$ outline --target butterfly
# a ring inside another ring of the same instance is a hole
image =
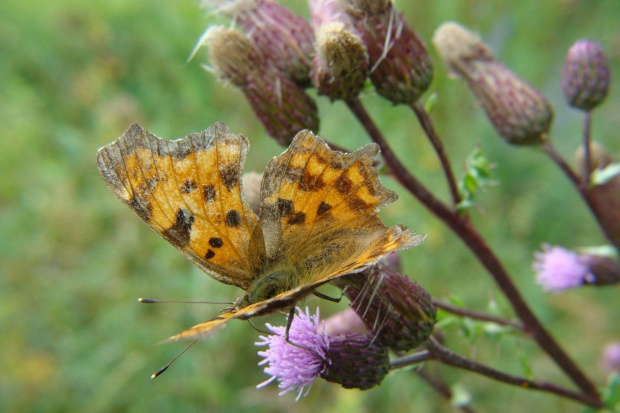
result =
[[[152,228],[215,280],[239,287],[247,292],[219,315],[173,336],[169,340],[205,338],[232,319],[245,319],[293,308],[296,302],[314,292],[316,288],[351,272],[371,265],[390,252],[416,245],[424,239],[402,226],[386,227],[377,215],[378,209],[398,199],[394,192],[382,186],[373,162],[379,151],[377,144],[369,144],[352,153],[342,153],[331,150],[323,139],[307,130],[298,133],[286,151],[270,160],[264,172],[260,189],[260,214],[256,214],[245,200],[241,186],[241,176],[249,145],[247,137],[231,133],[226,124],[216,123],[204,131],[176,140],[160,139],[136,124],[131,125],[121,137],[98,151],[97,160],[100,173],[111,191]]]

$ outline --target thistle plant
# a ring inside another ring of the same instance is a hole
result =
[[[336,283],[353,308],[335,322],[331,337],[317,316],[298,310],[289,328],[268,326],[270,334],[261,336],[260,345],[268,348],[259,353],[271,378],[266,383],[278,381],[282,393],[296,391],[297,399],[306,394],[315,378],[323,378],[347,388],[367,389],[387,380],[399,380],[387,375],[387,371],[436,363],[471,372],[528,391],[540,391],[596,409],[613,408],[613,399],[598,389],[587,366],[577,365],[568,352],[571,343],[559,343],[517,287],[513,275],[471,221],[477,190],[489,186],[492,166],[502,160],[487,160],[478,148],[468,161],[467,175],[459,182],[444,149],[444,144],[423,101],[436,71],[425,43],[390,0],[310,0],[311,19],[300,23],[294,32],[280,16],[293,14],[271,0],[246,0],[242,2],[211,1],[205,4],[237,21],[240,29],[212,28],[205,44],[216,76],[243,91],[269,135],[285,146],[299,129],[306,128],[317,131],[320,121],[313,101],[303,88],[310,85],[331,101],[342,100],[373,141],[380,146],[386,174],[455,233],[486,271],[512,308],[515,320],[500,318],[439,299],[400,271],[397,257],[391,257],[359,276],[343,277]],[[560,82],[567,104],[584,113],[583,143],[573,167],[553,148],[554,109],[543,93],[500,61],[481,36],[458,23],[448,22],[437,29],[431,43],[452,76],[465,82],[472,93],[471,101],[478,104],[496,132],[515,152],[531,150],[543,152],[562,172],[579,193],[596,222],[608,245],[596,248],[574,245],[558,246],[542,245],[542,251],[533,251],[531,283],[540,284],[543,290],[559,293],[586,285],[612,289],[620,280],[620,166],[614,156],[591,139],[591,113],[603,104],[612,79],[603,46],[588,40],[577,41],[567,53]],[[569,382],[553,383],[534,376],[521,377],[451,351],[449,340],[444,341],[442,317],[455,317],[491,323],[533,342],[547,359],[561,370]],[[399,157],[365,107],[359,95],[372,92],[362,87],[368,79],[374,87],[374,92],[393,103],[409,106],[432,146],[441,166],[452,199],[445,201],[421,181]],[[617,371],[617,346],[607,352],[611,371]],[[419,373],[439,391],[444,379]],[[281,52],[293,50],[292,58],[283,59]],[[276,64],[285,60],[304,64],[288,65]],[[439,395],[451,397],[450,392],[438,391]],[[230,11],[233,3],[244,7]],[[551,243],[571,240],[546,240]]]

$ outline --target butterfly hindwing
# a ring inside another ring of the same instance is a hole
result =
[[[245,137],[231,133],[225,125],[219,123],[202,132],[174,141],[157,138],[135,123],[118,140],[99,150],[97,159],[100,171],[107,184],[117,197],[138,214],[148,225],[181,251],[202,269],[218,281],[239,286],[245,289],[261,270],[264,263],[264,246],[258,218],[241,196],[240,177],[249,146]]]

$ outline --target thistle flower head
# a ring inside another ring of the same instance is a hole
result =
[[[289,334],[289,343],[284,338],[286,327],[267,326],[273,335],[260,337],[261,341],[255,344],[262,346],[269,346],[267,350],[257,353],[265,359],[258,364],[267,366],[264,370],[271,378],[256,387],[262,387],[276,380],[279,381],[280,395],[293,391],[297,392],[297,400],[308,393],[315,378],[320,377],[328,381],[340,384],[346,388],[368,389],[380,383],[390,370],[389,358],[387,349],[374,341],[372,336],[357,334],[329,337],[320,323],[318,309],[314,316],[310,316],[308,309],[304,312],[297,308],[297,314],[293,320]]]
[[[253,71],[255,67],[260,67],[264,66],[264,58],[258,49],[239,31],[222,26],[212,26],[205,33],[204,42],[208,47],[209,60],[216,75],[220,78],[227,81],[240,88],[245,87],[249,81],[248,77]]]
[[[378,266],[367,270],[363,273],[354,274],[344,277],[333,283],[344,289],[344,293],[351,301],[352,307],[370,330],[370,334],[375,336],[377,343],[398,351],[408,351],[418,346],[426,340],[432,332],[436,319],[436,309],[432,302],[431,296],[419,285],[410,281],[408,277],[398,274],[385,267]]]
[[[608,60],[599,44],[588,40],[580,40],[571,46],[567,54],[562,72],[562,89],[567,102],[572,106],[582,110],[589,111],[601,103],[608,94],[610,81],[610,72]]]
[[[321,376],[325,380],[339,384],[346,388],[353,388],[363,390],[369,389],[381,383],[390,370],[389,354],[387,348],[374,341],[372,336],[359,334],[349,334],[341,337],[331,338],[330,345],[327,355],[330,362],[326,365],[326,369]]]
[[[318,130],[319,124],[318,112],[315,102],[290,78],[282,76],[280,72],[266,61],[262,52],[254,46],[252,42],[239,31],[221,26],[212,27],[207,33],[206,40],[209,47],[210,60],[216,74],[221,78],[231,83],[243,92],[259,120],[263,123],[269,135],[284,146],[289,145],[296,133],[303,129]]]
[[[590,273],[588,266],[583,263],[580,259],[579,254],[561,247],[544,244],[542,252],[534,252],[535,260],[533,264],[533,268],[536,272],[536,281],[542,286],[545,291],[558,291],[577,287],[583,284]]]
[[[428,88],[432,80],[433,72],[432,61],[423,42],[408,24],[403,15],[395,10],[391,0],[344,0],[347,12],[350,16],[368,51],[370,70],[370,78],[378,93],[395,104],[409,104],[415,102]]]
[[[440,55],[453,75],[463,77],[482,106],[499,135],[511,144],[522,145],[540,144],[545,140],[553,118],[553,111],[545,96],[520,78],[494,58],[489,48],[481,41],[479,37],[467,29],[455,23],[445,23],[437,29],[433,37],[433,41]]]
[[[305,86],[309,83],[309,74],[313,50],[313,30],[308,21],[297,15],[287,8],[273,0],[206,0],[201,4],[206,8],[213,9],[215,13],[222,14],[230,17],[262,54],[267,64],[274,67],[284,77],[288,77],[300,85]]]
[[[271,378],[257,386],[257,388],[263,387],[275,380],[279,381],[280,395],[293,391],[297,392],[297,401],[308,393],[313,382],[325,369],[327,359],[326,355],[330,345],[326,332],[319,325],[319,315],[318,308],[315,315],[311,316],[307,307],[304,313],[299,308],[292,323],[289,333],[289,340],[299,346],[292,345],[285,340],[285,327],[275,327],[267,324],[268,329],[275,334],[267,336],[259,336],[260,341],[255,345],[262,346],[268,346],[267,350],[257,353],[264,358],[258,365],[267,365],[264,370]]]
[[[328,96],[332,100],[345,100],[357,96],[363,88],[367,76],[368,64],[368,56],[366,52],[366,48],[359,37],[342,23],[338,22],[324,24],[317,28],[315,45],[316,55],[313,61],[311,74],[312,82],[320,95]]]

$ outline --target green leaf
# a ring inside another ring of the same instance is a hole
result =
[[[462,211],[475,206],[474,197],[480,190],[497,183],[491,179],[491,171],[495,165],[488,160],[477,146],[470,154],[466,161],[466,172],[464,176],[458,183],[460,195],[462,200],[457,206],[458,211]]]
[[[611,410],[616,411],[613,409],[619,408],[620,400],[620,379],[618,374],[612,374],[609,379],[606,387],[603,392],[603,399],[606,407]]]

